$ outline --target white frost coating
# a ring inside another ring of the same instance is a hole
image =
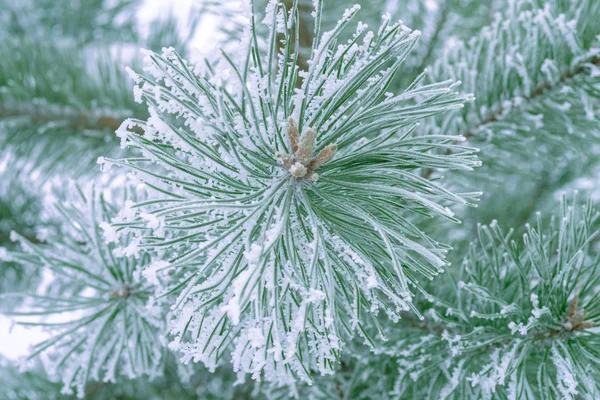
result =
[[[440,398],[445,399],[449,397],[459,385],[464,363],[465,363],[465,360],[461,360],[452,372],[448,385],[445,386],[440,393]]]
[[[311,303],[317,303],[322,301],[325,299],[325,295],[322,291],[314,289],[310,289],[309,292],[307,299],[306,297],[306,302]]]
[[[542,315],[550,312],[550,310],[545,306],[541,308],[539,306],[539,300],[538,296],[534,293],[532,293],[530,297],[531,302],[534,308],[532,311],[534,318],[539,319]]]
[[[114,215],[115,204],[107,198],[115,199],[112,189],[90,185],[82,187],[68,186],[68,201],[60,201],[60,206],[45,211],[54,217],[62,215],[67,218],[60,235],[54,235],[52,240],[35,249],[35,258],[25,245],[20,249],[11,250],[11,254],[19,254],[21,261],[29,269],[42,272],[43,282],[39,293],[44,293],[49,285],[57,289],[66,288],[73,291],[69,301],[71,311],[65,313],[62,303],[31,298],[28,306],[44,314],[44,321],[58,323],[48,332],[49,336],[39,359],[52,380],[63,381],[62,393],[75,393],[82,398],[86,388],[92,381],[114,382],[120,378],[153,377],[160,373],[161,356],[164,352],[164,343],[161,338],[167,328],[161,317],[163,309],[145,309],[149,294],[148,290],[135,290],[146,285],[140,278],[139,272],[145,268],[149,258],[143,257],[139,260],[108,257],[115,243],[119,242],[119,236],[108,222]],[[105,240],[80,240],[100,236],[99,227],[104,231]],[[130,235],[121,235],[121,240],[128,239]],[[79,271],[72,266],[81,266],[83,270]],[[97,319],[87,319],[93,315],[98,315]],[[113,308],[106,314],[107,307]],[[114,308],[115,301],[120,304]]]
[[[142,273],[145,278],[150,284],[159,286],[160,282],[157,276],[158,272],[170,266],[169,262],[161,260],[154,261],[144,269]]]
[[[250,342],[253,347],[258,348],[262,347],[266,344],[265,338],[262,332],[259,328],[252,328],[248,331],[250,339]]]
[[[143,101],[143,91],[141,87],[136,85],[133,87],[134,101],[137,103],[141,104]]]
[[[109,170],[112,165],[113,164],[104,157],[100,156],[97,160],[97,164],[101,166],[100,167],[101,171],[105,172]]]
[[[342,21],[347,20],[348,20],[357,12],[361,9],[360,5],[356,4],[355,5],[348,9],[346,9],[342,17]]]
[[[233,325],[238,325],[240,321],[240,313],[241,313],[239,300],[242,294],[242,291],[248,283],[253,271],[247,270],[240,273],[233,283],[233,297],[229,301],[229,302],[221,307],[221,310],[227,314],[231,321]]]
[[[452,355],[454,357],[460,355],[464,346],[463,347],[462,338],[460,335],[455,335],[453,336],[449,334],[445,329],[442,335],[442,340],[447,341]]]
[[[134,71],[128,66],[127,67],[126,65],[125,70],[129,76],[133,79],[136,84],[139,84],[142,80],[142,79],[139,74]]]
[[[159,237],[162,237],[164,234],[165,221],[164,217],[156,217],[155,215],[147,213],[139,213],[140,217],[147,222],[147,227],[153,230],[154,234]]]
[[[377,277],[374,275],[370,275],[367,279],[367,287],[368,289],[372,289],[378,286],[378,284]]]
[[[508,325],[508,327],[511,331],[512,334],[516,334],[514,333],[519,332],[519,334],[523,336],[527,335],[529,327],[520,322],[517,324],[513,321],[511,321]]]
[[[573,366],[570,359],[561,355],[556,346],[552,346],[552,355],[551,357],[557,371],[557,376],[558,388],[564,399],[569,400],[573,400],[578,393],[577,388],[578,384],[573,371]]]
[[[529,331],[539,323],[539,320],[542,315],[550,313],[550,310],[546,306],[539,308],[539,299],[536,293],[532,293],[530,297],[530,301],[533,307],[532,312],[531,310],[532,316],[528,317],[527,324],[525,324],[522,322],[517,323],[513,321],[509,322],[508,327],[511,331],[512,335],[518,332],[521,336],[526,336]]]
[[[106,222],[101,222],[99,225],[102,230],[103,230],[104,240],[108,243],[118,243],[119,241],[119,236],[115,228],[110,224]]]
[[[113,222],[129,222],[133,221],[136,215],[136,210],[133,208],[134,204],[131,200],[127,200],[124,205],[124,206],[113,220]]]
[[[0,247],[0,260],[5,261],[9,261],[11,260],[5,247]]]
[[[159,227],[159,221],[157,217],[152,214],[144,213],[140,213],[140,217],[146,221],[147,223],[148,228],[153,229],[155,229]]]
[[[305,176],[307,172],[306,167],[300,163],[296,161],[290,168],[290,172],[293,176],[297,178],[301,178]]]
[[[141,250],[140,245],[141,242],[139,238],[133,238],[126,247],[115,248],[112,253],[117,257],[129,257],[131,256],[137,259],[140,257]]]
[[[247,260],[249,264],[255,264],[259,261],[262,251],[263,247],[255,243],[253,243],[248,251],[245,251],[244,254],[245,259]]]

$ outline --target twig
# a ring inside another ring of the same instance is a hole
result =
[[[38,109],[24,110],[26,109],[18,109],[0,108],[0,119],[21,117],[28,118],[34,125],[42,125],[54,122],[64,122],[66,127],[79,130],[108,130],[113,132],[121,126],[122,120],[107,116],[92,117],[84,113],[74,114],[46,113]]]
[[[567,70],[562,74],[560,79],[555,84],[549,81],[545,81],[536,87],[527,95],[522,97],[525,101],[531,101],[546,94],[551,91],[561,86],[570,80],[586,72],[588,66],[582,65],[573,70]],[[476,125],[461,135],[468,139],[473,137],[481,128],[491,123],[498,121],[504,112],[504,108],[500,107],[498,109],[490,114]],[[423,171],[422,177],[429,178],[434,170],[430,168]],[[596,56],[590,62],[596,66],[600,66],[600,57]],[[451,154],[447,150],[446,155]]]
[[[448,14],[448,10],[445,5],[440,12],[437,21],[435,30],[432,35],[429,41],[427,51],[423,58],[419,67],[417,70],[418,74],[425,69],[429,64],[429,60],[433,54],[435,48],[440,34],[447,20]]]

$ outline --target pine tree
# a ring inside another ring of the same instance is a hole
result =
[[[310,398],[599,399],[599,370],[600,216],[596,208],[600,128],[600,3],[592,0],[396,1],[377,0],[363,2],[286,0],[202,2],[184,28],[172,15],[152,21],[149,35],[136,18],[137,1],[1,1],[0,27],[0,199],[0,311],[18,325],[43,327],[47,334],[21,362],[0,358],[0,389],[9,399],[86,398]],[[203,18],[221,18],[219,50],[192,62],[191,34]]]

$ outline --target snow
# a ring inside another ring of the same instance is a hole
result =
[[[226,305],[221,306],[221,311],[226,312],[233,325],[238,325],[240,321],[241,306],[239,302],[243,294],[242,292],[244,289],[248,290],[252,290],[251,279],[255,280],[254,274],[263,249],[260,245],[253,243],[248,250],[243,253],[248,263],[247,269],[240,273],[233,283],[233,295]]]
[[[552,348],[552,354],[551,358],[556,368],[557,372],[558,389],[565,400],[573,400],[578,393],[577,388],[578,384],[573,372],[573,366],[571,360],[568,358],[563,357],[554,345]]]
[[[308,297],[306,298],[306,302],[311,303],[317,303],[322,301],[325,299],[325,295],[321,290],[311,289],[309,291]]]
[[[126,200],[128,201],[125,201],[124,207],[122,208],[114,219],[113,222],[129,222],[133,221],[136,215],[136,210],[132,207],[134,207],[134,202],[130,200]]]
[[[546,307],[545,306],[541,308],[539,306],[539,299],[537,295],[538,294],[532,293],[530,297],[531,302],[533,306],[533,308],[532,313],[535,319],[539,319],[542,315],[550,312],[550,310]]]
[[[119,236],[115,228],[110,224],[106,222],[101,222],[99,225],[100,227],[103,231],[104,239],[106,243],[118,243],[119,241]]]
[[[356,4],[355,5],[348,9],[346,9],[342,17],[342,20],[348,20],[361,9],[360,5]]]
[[[165,218],[163,217],[157,217],[153,214],[147,213],[139,213],[140,217],[145,221],[148,228],[153,230],[154,236],[160,237],[164,236]]]
[[[141,104],[143,101],[143,92],[142,88],[136,85],[133,88],[134,99],[136,103],[137,103]]]
[[[372,275],[368,276],[366,284],[368,289],[372,289],[378,286],[377,278],[375,275]]]
[[[143,271],[143,275],[148,282],[153,285],[159,285],[160,281],[158,280],[157,273],[162,270],[170,266],[170,263],[164,260],[155,260]]]
[[[109,170],[112,165],[113,164],[104,157],[100,156],[97,160],[97,164],[101,166],[100,167],[101,171],[105,172]]]
[[[262,252],[263,247],[255,243],[253,243],[250,248],[249,250],[244,252],[244,256],[250,265],[251,264],[255,264],[260,258],[260,256]]]
[[[508,327],[511,331],[512,335],[519,331],[519,334],[523,336],[527,335],[528,330],[528,326],[524,325],[521,321],[517,324],[513,321],[511,321],[508,325]]]
[[[266,342],[265,338],[260,328],[251,328],[248,332],[249,337],[251,345],[256,348],[260,348],[265,346]]]
[[[293,176],[297,178],[301,178],[305,176],[307,172],[307,171],[306,167],[302,164],[298,162],[295,162],[290,168],[290,172]]]
[[[1,247],[0,248],[0,261],[10,261],[10,258],[6,249],[7,248]]]
[[[133,238],[130,242],[126,247],[120,247],[113,250],[113,254],[117,257],[127,257],[132,256],[138,260],[140,256],[141,249],[140,245],[141,241],[139,238]]]
[[[240,309],[239,299],[236,295],[229,300],[229,302],[221,307],[221,310],[227,314],[233,325],[238,325],[240,321],[240,314],[241,310]]]
[[[169,202],[137,207],[129,201],[113,222],[130,222],[132,226],[161,231],[165,224],[165,214],[170,226],[182,223],[182,229],[191,229],[193,239],[177,245],[190,252],[172,263],[196,263],[187,276],[191,280],[173,310],[176,315],[172,328],[175,338],[170,347],[182,352],[184,362],[201,361],[210,369],[216,368],[215,355],[223,334],[236,345],[232,357],[235,369],[259,379],[288,374],[292,371],[302,379],[308,380],[298,353],[307,348],[321,374],[332,373],[333,362],[341,341],[337,336],[338,307],[346,307],[345,312],[356,314],[352,326],[357,327],[361,310],[333,299],[339,289],[334,282],[356,280],[360,284],[347,290],[360,303],[363,298],[373,313],[383,309],[390,314],[395,310],[376,296],[385,291],[398,309],[406,309],[411,296],[405,283],[400,297],[392,290],[387,274],[381,273],[380,254],[369,254],[367,243],[355,245],[332,235],[331,225],[321,223],[299,203],[299,190],[287,204],[286,189],[245,200],[233,199],[234,193],[251,192],[256,187],[275,187],[277,180],[271,180],[267,165],[256,175],[249,167],[244,177],[202,156],[199,148],[184,147],[181,135],[190,134],[207,140],[216,130],[238,129],[241,137],[238,150],[245,157],[253,157],[243,146],[255,149],[257,137],[274,145],[275,141],[270,134],[279,116],[260,118],[261,122],[245,122],[247,115],[238,115],[224,123],[218,110],[210,110],[210,101],[184,75],[172,72],[173,50],[165,49],[162,55],[170,63],[147,62],[146,71],[155,76],[157,84],[146,83],[150,116],[145,132],[150,140],[175,145],[181,166],[202,172],[193,178],[171,163],[159,162],[159,167],[150,171],[159,175],[166,169],[166,179],[154,177],[146,182],[165,190],[163,194],[191,195],[185,183],[196,189],[198,197],[207,196],[188,209],[169,208]],[[313,65],[315,71],[323,71],[324,59],[341,56],[340,62],[355,60],[349,67],[347,77],[317,73],[312,81],[291,100],[298,105],[302,99],[310,99],[306,120],[317,119],[328,99],[341,94],[369,63],[380,58],[394,63],[385,53],[407,43],[414,44],[418,32],[403,35],[407,28],[402,27],[398,34],[373,47],[374,33],[365,34],[363,43],[331,50],[322,42]],[[388,252],[393,262],[398,255],[402,271],[411,260],[405,252],[421,256],[438,273],[445,265],[445,251],[407,225],[400,227],[410,232],[389,232],[382,223],[381,232],[391,236]],[[235,82],[235,74],[221,62],[210,80],[218,85],[232,85],[231,96],[239,101],[240,87],[248,90],[247,108],[254,103],[269,104],[266,79],[258,76],[255,68],[250,68],[248,81]],[[448,217],[455,215],[440,199],[446,196],[433,188],[422,192],[402,189],[372,185],[372,192],[394,189],[394,195],[401,195],[423,207]],[[209,154],[225,164],[243,170],[245,164],[238,154],[211,140],[205,141]],[[171,266],[167,261],[155,260],[142,273],[149,284],[159,285],[159,272]],[[344,122],[344,104],[328,121],[316,121],[325,125],[324,134],[335,132]],[[115,250],[115,255],[139,258],[142,248],[140,239],[134,238],[127,246]],[[462,336],[445,332],[444,337],[453,356],[460,355],[464,346]],[[193,132],[174,129],[166,124],[165,112],[180,117]],[[334,247],[342,261],[335,267],[335,278],[331,278],[327,252]],[[454,86],[441,84],[425,93],[450,98]],[[113,226],[103,222],[105,241],[118,243],[118,233]],[[123,145],[131,144],[136,138],[127,129],[132,123],[127,122],[119,130]],[[392,69],[371,75],[367,87],[376,87]],[[353,131],[364,127],[347,127],[338,138],[347,141],[362,132]],[[250,180],[249,190],[231,190],[219,181],[236,181],[241,187]],[[293,176],[304,177],[307,171],[304,165],[297,163],[289,168]],[[457,384],[461,366],[452,370],[448,394]],[[189,343],[182,333],[187,325],[198,333]],[[382,107],[395,107],[403,99],[391,95]],[[196,206],[202,211],[209,203],[212,208],[193,217],[184,214]],[[226,98],[219,98],[219,107],[227,107],[227,113],[236,114]],[[438,112],[440,105],[433,101],[433,106],[423,106],[423,114]],[[203,175],[219,170],[221,179],[204,179]],[[142,89],[136,85],[133,92],[136,100],[143,100]],[[142,156],[157,161],[148,144]],[[373,110],[364,109],[359,117],[367,119]],[[279,311],[285,308],[287,321],[282,324]],[[535,302],[533,316],[544,312]],[[343,15],[347,19],[358,9],[353,7]],[[196,115],[187,104],[197,107],[202,117]],[[211,226],[191,227],[198,220]],[[158,150],[167,156],[170,145]],[[361,32],[367,27],[359,23],[357,31]],[[220,88],[215,88],[214,96],[221,96]],[[273,362],[284,359],[283,368]],[[176,177],[170,187],[164,182]],[[267,349],[267,331],[272,348]],[[274,291],[275,285],[286,290]]]

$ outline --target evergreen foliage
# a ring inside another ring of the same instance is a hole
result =
[[[165,328],[159,305],[151,308],[147,306],[151,293],[139,270],[150,262],[148,254],[140,255],[126,236],[122,240],[129,245],[123,248],[110,241],[106,244],[102,236],[101,227],[117,214],[114,207],[107,203],[102,195],[98,196],[93,187],[85,193],[80,187],[72,187],[67,190],[79,196],[71,196],[68,203],[55,203],[56,213],[69,220],[70,229],[61,232],[61,236],[49,243],[35,243],[16,233],[12,233],[12,239],[20,243],[22,251],[4,252],[3,258],[20,264],[35,271],[39,269],[51,272],[51,277],[37,293],[27,295],[28,300],[19,311],[2,310],[8,315],[19,317],[44,316],[60,316],[43,322],[21,320],[21,324],[47,326],[53,335],[32,347],[31,358],[44,353],[48,373],[62,378],[66,393],[71,393],[70,386],[76,387],[79,396],[83,397],[86,383],[91,379],[114,383],[116,374],[123,374],[131,378],[145,374],[153,377],[159,370]]]
[[[461,138],[440,135],[412,136],[419,120],[462,105],[470,97],[457,95],[451,81],[422,85],[416,81],[398,95],[385,92],[416,40],[418,35],[386,18],[376,34],[359,25],[349,45],[338,44],[338,36],[359,8],[348,9],[336,27],[315,41],[309,71],[298,73],[291,39],[297,23],[295,6],[288,12],[272,3],[264,19],[270,28],[267,58],[263,62],[252,26],[235,60],[227,52],[214,70],[195,71],[171,49],[146,55],[147,78],[136,74],[136,95],[149,105],[149,121],[127,120],[118,131],[124,147],[139,148],[141,157],[118,160],[100,160],[101,164],[126,166],[157,193],[155,198],[134,206],[141,214],[113,226],[121,231],[148,229],[140,245],[149,251],[160,251],[160,273],[188,268],[181,280],[172,282],[166,293],[178,295],[174,305],[176,316],[171,347],[183,351],[184,360],[195,359],[213,369],[234,341],[233,368],[259,377],[284,384],[300,379],[311,382],[311,368],[325,374],[332,373],[340,351],[340,340],[356,331],[370,344],[374,345],[363,324],[371,311],[380,310],[396,321],[401,311],[411,308],[420,277],[431,278],[443,270],[446,247],[433,241],[400,213],[409,211],[453,219],[448,203],[468,204],[474,194],[456,195],[414,173],[421,168],[471,169],[478,165],[472,149],[454,144]],[[452,152],[444,157],[432,157],[429,152],[437,147]],[[177,247],[178,255],[165,259],[160,249]],[[281,56],[275,56],[279,32],[283,37]],[[235,75],[224,86],[222,76]],[[276,65],[279,72],[276,76],[270,73]]]
[[[0,391],[7,399],[120,398],[156,398],[461,399],[600,398],[599,374],[600,215],[597,210],[600,125],[600,3],[593,0],[521,0],[363,1],[301,0],[203,1],[189,13],[186,27],[171,14],[155,19],[146,33],[137,18],[139,1],[0,0],[0,257],[0,318],[25,326],[41,327],[46,334],[19,363],[0,356]],[[197,61],[191,37],[204,18],[218,18],[219,49]]]
[[[546,220],[539,213],[533,226],[528,226],[521,238],[515,237],[513,230],[505,231],[496,223],[478,228],[478,240],[471,247],[462,264],[450,274],[450,282],[439,286],[432,305],[424,310],[425,320],[402,329],[400,325],[381,352],[383,356],[398,365],[398,375],[393,377],[393,395],[399,397],[458,398],[597,398],[600,388],[594,378],[598,373],[598,333],[589,329],[598,324],[597,291],[599,277],[598,248],[593,245],[598,235],[598,212],[589,204],[584,206],[570,205],[563,199],[558,214]]]

